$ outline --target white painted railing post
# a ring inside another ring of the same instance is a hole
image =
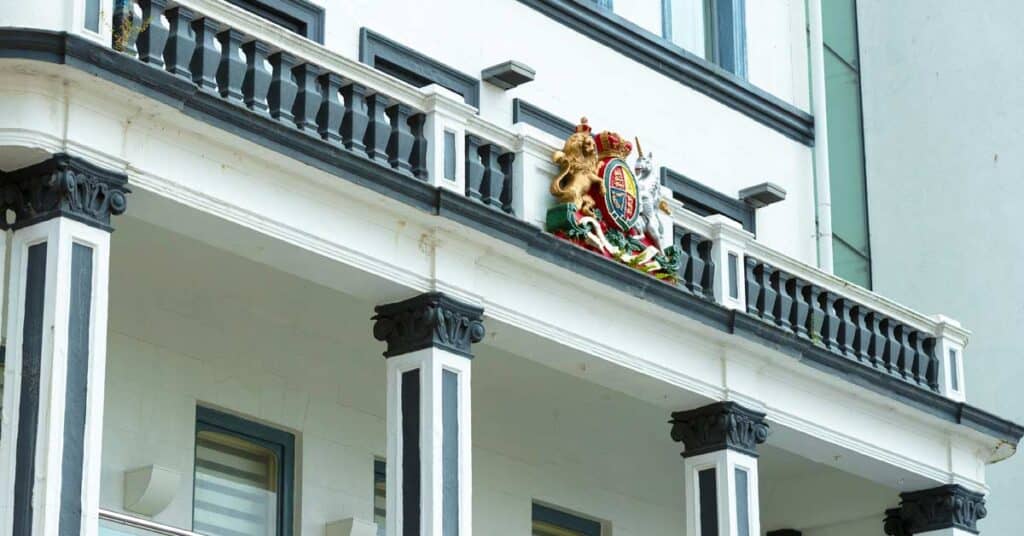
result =
[[[545,224],[547,210],[556,203],[549,191],[550,183],[558,172],[558,167],[552,162],[553,148],[559,146],[555,137],[523,123],[518,123],[516,127],[520,142],[516,148],[516,156],[514,165],[515,185],[515,194],[513,202],[514,213],[521,219],[542,228]]]
[[[431,184],[462,194],[466,192],[465,161],[465,146],[466,126],[468,118],[476,113],[475,108],[464,103],[461,97],[448,89],[434,84],[424,87],[426,120],[423,133],[427,139],[427,167]]]
[[[743,228],[738,222],[721,215],[713,215],[705,218],[711,225],[711,232],[709,238],[713,241],[712,252],[712,259],[715,265],[714,290],[715,301],[730,309],[746,310],[746,288],[744,263],[747,243],[753,240],[754,236]]]
[[[938,379],[940,391],[948,398],[961,402],[966,400],[966,392],[964,368],[964,352],[969,336],[969,332],[961,327],[959,321],[940,315],[935,315],[931,317],[936,321],[935,332],[936,339],[935,348],[935,356],[940,364]]]

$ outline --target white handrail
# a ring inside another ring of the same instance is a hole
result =
[[[204,536],[188,530],[172,527],[126,514],[104,509],[99,509],[99,519],[127,526],[141,529],[158,534],[169,536]]]

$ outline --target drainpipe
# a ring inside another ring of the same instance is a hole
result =
[[[822,21],[821,0],[807,0],[808,12],[812,113],[814,120],[814,130],[815,142],[813,150],[815,185],[818,263],[819,269],[833,274],[833,247],[827,122],[826,91]]]

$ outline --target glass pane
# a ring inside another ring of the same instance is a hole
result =
[[[846,280],[866,288],[870,288],[871,281],[870,274],[870,263],[869,259],[848,246],[841,239],[834,239],[833,244],[834,272],[841,277]]]
[[[843,60],[859,70],[857,43],[856,9],[855,0],[829,0],[821,2],[822,6],[823,39],[826,45],[836,53]]]
[[[560,510],[540,505],[535,503],[532,508],[532,536],[601,536],[602,532],[601,523],[590,519],[586,519]]]
[[[100,0],[85,0],[85,13],[84,17],[85,19],[84,24],[86,29],[95,32],[99,32],[99,22]]]
[[[586,536],[584,533],[575,531],[544,522],[535,520],[533,523],[533,536]]]
[[[705,18],[706,8],[706,0],[665,0],[667,7],[668,24],[666,24],[666,37],[676,44],[688,51],[702,57],[706,57],[705,47],[706,39],[706,22]]]
[[[212,536],[275,536],[277,522],[277,466],[279,462],[273,452],[263,447],[236,437],[216,432],[203,430],[197,433],[196,448],[193,525],[195,531]]]
[[[716,469],[706,469],[698,472],[698,486],[699,516],[700,532],[702,536],[718,536],[717,488]]]
[[[663,35],[662,28],[662,0],[614,0],[612,8],[613,12],[651,32],[659,36]]]

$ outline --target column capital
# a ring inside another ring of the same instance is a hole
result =
[[[436,347],[472,359],[471,345],[482,340],[486,330],[482,322],[483,309],[457,300],[440,292],[430,292],[396,303],[380,305],[375,308],[373,335],[376,339],[388,343],[383,356],[391,357],[430,347]]]
[[[768,425],[764,422],[765,414],[744,407],[734,402],[718,402],[701,408],[672,413],[672,440],[684,443],[683,458],[728,449],[752,456],[757,457],[756,447],[767,439]]]
[[[0,220],[0,225],[17,229],[58,217],[66,217],[103,230],[112,231],[110,224],[111,216],[123,213],[126,208],[126,195],[131,192],[127,187],[127,178],[124,174],[101,168],[82,159],[63,153],[57,153],[44,162],[7,173],[0,174],[0,212],[10,210],[15,213],[15,220],[12,225]]]
[[[902,493],[900,508],[887,510],[884,529],[888,536],[898,536],[919,534],[931,531],[954,528],[978,534],[977,521],[986,517],[987,512],[983,495],[955,484],[949,484],[925,490]]]

